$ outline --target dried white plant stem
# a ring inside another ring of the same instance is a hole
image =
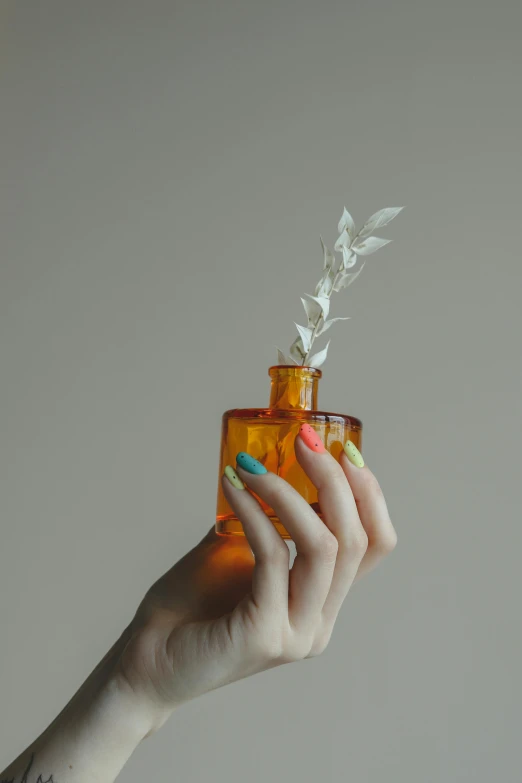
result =
[[[301,298],[307,317],[307,327],[296,324],[298,336],[289,348],[289,358],[278,349],[278,363],[308,366],[319,368],[326,359],[330,340],[320,352],[312,354],[312,348],[317,337],[325,333],[335,322],[348,319],[350,317],[337,317],[328,320],[331,294],[351,285],[363,269],[367,257],[392,241],[373,236],[373,232],[387,225],[402,211],[403,207],[382,209],[371,216],[358,231],[351,215],[345,207],[338,225],[339,236],[333,249],[341,255],[337,258],[326,246],[321,237],[321,244],[323,252],[323,274],[315,289],[314,295],[306,294],[307,299]],[[361,256],[359,268],[353,272],[348,272],[357,262]]]

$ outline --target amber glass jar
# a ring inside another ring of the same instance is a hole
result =
[[[318,382],[322,375],[321,371],[310,367],[277,365],[270,368],[271,386],[269,408],[232,409],[223,413],[219,471],[220,477],[227,465],[235,466],[237,452],[246,452],[264,464],[266,468],[288,481],[308,502],[317,513],[321,516],[316,489],[295,458],[294,441],[302,422],[307,422],[315,429],[327,449],[334,457],[338,458],[345,442],[351,439],[360,451],[362,426],[361,420],[351,416],[324,412],[317,409]],[[220,482],[218,483],[216,530],[221,535],[244,535],[242,526],[224,497]],[[284,538],[291,538],[271,508],[263,504],[264,509],[278,530]]]

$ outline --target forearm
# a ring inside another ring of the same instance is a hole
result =
[[[112,783],[138,744],[149,732],[151,727],[149,716],[137,703],[130,689],[126,689],[117,675],[117,661],[126,642],[126,631],[98,665],[64,709],[48,727],[0,776],[0,783],[48,783]]]

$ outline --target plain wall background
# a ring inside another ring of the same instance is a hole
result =
[[[0,767],[10,762],[56,714],[127,623],[147,587],[208,530],[215,510],[221,413],[227,408],[266,405],[275,344],[287,348],[302,317],[299,296],[313,288],[321,272],[319,233],[332,246],[344,203],[359,222],[381,207],[405,204],[408,209],[383,233],[396,241],[372,257],[355,285],[333,299],[333,312],[353,319],[336,326],[320,390],[320,408],[359,415],[364,421],[364,455],[382,483],[400,539],[394,556],[350,594],[327,652],[317,659],[266,673],[193,701],[140,747],[122,774],[122,780],[307,781],[513,783],[520,780],[520,548],[520,336],[522,329],[520,244],[521,6],[513,0],[246,2],[20,0],[1,4],[2,205],[0,296],[0,620]]]

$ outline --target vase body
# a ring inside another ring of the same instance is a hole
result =
[[[219,472],[220,478],[227,465],[235,466],[238,452],[246,452],[259,461],[270,471],[277,474],[293,486],[307,501],[316,512],[321,516],[316,489],[297,461],[294,449],[294,442],[302,423],[306,422],[315,429],[327,450],[338,460],[346,440],[350,440],[361,450],[362,422],[353,416],[321,411],[317,409],[318,382],[322,374],[320,370],[308,367],[279,365],[270,368],[271,385],[269,406],[265,408],[234,409],[224,412],[222,419],[222,427]],[[229,505],[218,480],[216,532],[222,535],[244,535],[242,526]],[[261,501],[263,508],[281,535],[289,540],[290,536],[271,508]]]

